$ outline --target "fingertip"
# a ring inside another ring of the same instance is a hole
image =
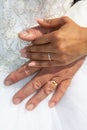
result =
[[[49,107],[51,108],[55,107],[56,103],[52,101],[51,100],[48,104]]]
[[[34,108],[35,107],[33,103],[29,103],[31,104],[27,104],[25,107],[28,111],[32,111]]]
[[[21,102],[21,99],[16,97],[17,98],[14,97],[12,101],[13,103],[13,104],[17,105],[18,104]]]
[[[23,32],[18,33],[18,37],[21,38],[23,38],[29,36],[29,33],[27,31],[23,31]]]
[[[44,20],[40,18],[36,18],[35,20],[39,23],[39,22],[43,22]]]
[[[4,84],[7,86],[9,86],[13,84],[13,80],[8,77],[4,80]]]

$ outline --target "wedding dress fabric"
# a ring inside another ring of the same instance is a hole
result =
[[[6,87],[3,83],[4,80],[7,75],[11,72],[19,67],[28,60],[25,60],[27,59],[21,57],[19,51],[20,49],[29,44],[29,43],[20,40],[17,35],[18,33],[19,32],[29,27],[36,25],[35,18],[48,18],[59,17],[63,15],[68,11],[67,15],[72,18],[76,22],[82,26],[86,26],[87,28],[87,18],[85,18],[86,14],[87,2],[86,0],[81,2],[79,2],[70,9],[69,9],[71,5],[72,1],[73,0],[19,0],[0,0],[0,130],[87,130],[87,122],[86,124],[87,116],[87,72],[86,74],[87,68],[87,60],[86,58],[83,64],[79,70],[75,75],[69,88],[64,96],[60,102],[57,106],[51,109],[48,107],[48,103],[50,96],[47,98],[34,110],[32,112],[25,109],[25,104],[30,97],[26,99],[20,104],[16,106],[12,103],[12,99],[13,95],[27,83],[31,78],[32,77],[29,77],[10,87]]]

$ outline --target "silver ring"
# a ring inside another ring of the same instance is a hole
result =
[[[50,53],[48,53],[48,60],[51,61],[52,60],[51,57]]]

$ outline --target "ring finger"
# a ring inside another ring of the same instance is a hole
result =
[[[45,85],[44,85],[42,89],[38,90],[40,91],[38,92],[27,102],[26,107],[27,110],[32,110],[36,107],[37,107],[38,104],[43,100],[57,88],[58,84],[58,83],[53,80],[48,81]]]
[[[47,60],[45,61],[50,60],[58,60],[58,56],[60,56],[60,54],[56,53],[58,54],[54,53],[31,53],[27,52],[23,54],[20,54],[24,57],[29,58],[32,60]]]

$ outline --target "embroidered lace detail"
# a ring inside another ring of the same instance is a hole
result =
[[[6,71],[10,72],[14,70],[23,64],[27,59],[21,57],[19,51],[19,50],[30,43],[26,42],[25,42],[19,39],[17,34],[24,29],[31,27],[36,25],[35,18],[50,18],[59,17],[63,15],[67,11],[71,4],[73,0],[36,0],[0,0],[0,37],[0,71]]]

